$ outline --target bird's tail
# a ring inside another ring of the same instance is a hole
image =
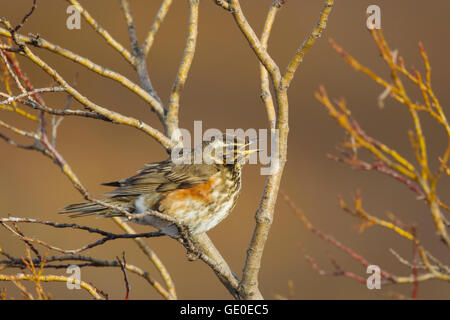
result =
[[[119,215],[114,213],[111,209],[96,203],[87,202],[85,203],[81,203],[73,204],[69,205],[59,212],[61,214],[75,213],[70,215],[70,217],[80,217],[84,216],[93,215],[110,216]]]

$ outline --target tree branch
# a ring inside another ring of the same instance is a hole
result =
[[[179,141],[180,137],[173,136],[177,132],[178,126],[179,105],[181,92],[183,89],[186,81],[193,61],[196,47],[198,32],[199,4],[199,0],[189,0],[189,9],[188,32],[186,43],[183,55],[170,95],[169,99],[168,112],[166,117],[167,131],[167,135],[173,140]]]
[[[154,41],[155,36],[159,29],[161,24],[164,20],[169,10],[172,3],[172,0],[163,0],[152,25],[145,39],[141,49],[145,57],[147,57],[152,46]]]

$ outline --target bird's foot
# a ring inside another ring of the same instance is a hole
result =
[[[196,242],[191,239],[193,239],[188,229],[184,227],[179,227],[179,232],[177,236],[177,240],[184,246],[187,251],[187,258],[189,261],[193,261],[197,260],[200,256],[201,254],[201,250],[199,246]]]

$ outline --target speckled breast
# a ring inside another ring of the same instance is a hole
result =
[[[214,227],[221,221],[231,212],[235,205],[240,192],[241,182],[240,172],[220,171],[210,178],[207,182],[188,189],[179,189],[168,193],[160,203],[158,211],[174,217],[184,225],[189,228],[190,232],[194,234],[206,232]]]

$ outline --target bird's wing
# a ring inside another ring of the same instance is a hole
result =
[[[213,165],[209,165],[201,164],[197,165],[193,164],[174,164],[169,160],[161,162],[149,164],[138,172],[136,175],[124,180],[104,184],[104,185],[117,187],[118,188],[105,194],[114,197],[119,197],[133,195],[137,195],[154,192],[165,192],[178,189],[189,188],[207,181],[214,174],[218,172],[218,168]]]

